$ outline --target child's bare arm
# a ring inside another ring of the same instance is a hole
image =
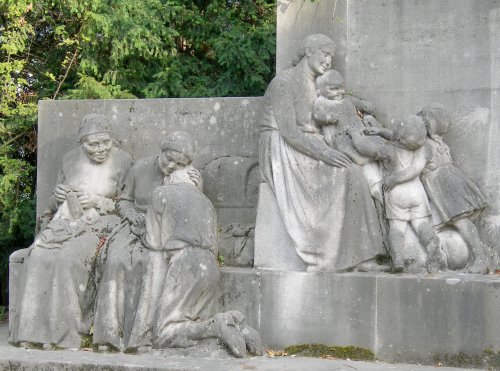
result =
[[[356,96],[352,95],[346,95],[348,98],[356,108],[357,110],[370,115],[374,115],[374,110],[371,104],[371,103]]]
[[[390,152],[390,148],[384,144],[376,142],[361,134],[361,132],[352,129],[348,129],[346,132],[350,135],[354,146],[359,153],[370,158],[380,160],[387,159],[391,156]]]
[[[365,127],[370,128],[382,128],[382,125],[377,121],[375,117],[369,114],[365,114],[362,118],[362,121]]]
[[[380,127],[370,127],[363,130],[364,134],[369,135],[377,135],[389,141],[393,141],[393,131],[389,129]]]
[[[384,184],[387,189],[392,189],[395,185],[403,183],[412,179],[419,176],[422,172],[427,162],[426,155],[425,146],[424,146],[414,151],[414,154],[412,162],[408,167],[403,170],[395,172],[387,176],[384,180]]]

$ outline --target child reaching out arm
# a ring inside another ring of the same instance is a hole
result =
[[[433,271],[446,267],[446,261],[438,245],[438,240],[430,220],[430,208],[427,197],[419,178],[425,159],[425,150],[423,146],[425,142],[426,130],[422,119],[416,116],[408,116],[397,126],[393,132],[381,130],[385,137],[392,138],[393,142],[377,142],[368,136],[364,136],[358,131],[349,130],[354,147],[362,154],[382,162],[385,172],[384,176],[386,216],[389,221],[389,239],[390,253],[393,263],[393,272],[402,272],[406,269],[403,255],[407,225],[412,227],[429,255],[428,270]]]
[[[387,191],[393,188],[397,184],[407,181],[419,176],[425,168],[427,161],[427,148],[425,144],[414,151],[413,161],[412,161],[411,165],[401,170],[395,172],[389,175],[384,178],[384,189]],[[374,127],[363,130],[364,133],[371,136],[376,135],[380,136],[387,140],[391,141],[395,141],[393,129],[381,128]]]

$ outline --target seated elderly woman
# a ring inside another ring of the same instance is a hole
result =
[[[115,198],[122,190],[125,177],[132,164],[131,156],[115,146],[109,131],[109,124],[103,115],[91,114],[84,117],[79,129],[78,135],[80,145],[65,155],[51,202],[51,209],[55,214],[45,228],[37,237],[24,264],[24,276],[18,315],[14,320],[11,337],[14,343],[28,342],[42,344],[47,349],[54,346],[66,348],[78,348],[81,342],[81,335],[89,333],[91,317],[88,309],[92,309],[93,303],[86,303],[89,278],[92,260],[101,242],[119,221],[119,217],[115,214]]]

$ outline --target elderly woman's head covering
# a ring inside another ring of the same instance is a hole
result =
[[[181,131],[177,131],[169,134],[160,142],[160,149],[163,153],[163,151],[170,150],[178,152],[183,154],[190,162],[193,160],[195,152],[195,144],[193,139],[188,133]]]
[[[298,53],[297,58],[293,61],[293,65],[297,65],[300,61],[306,54],[306,50],[309,49],[313,52],[319,49],[325,52],[327,52],[333,57],[335,53],[336,45],[334,41],[329,37],[323,34],[314,34],[306,37],[303,41],[301,48]]]
[[[99,114],[92,113],[85,116],[80,124],[78,134],[79,143],[83,139],[89,135],[93,134],[106,133],[110,134],[110,124],[106,116]]]

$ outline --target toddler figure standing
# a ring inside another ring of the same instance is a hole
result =
[[[393,141],[376,142],[357,131],[349,131],[354,146],[360,153],[382,162],[384,170],[384,182],[386,217],[389,221],[389,244],[393,267],[393,272],[403,272],[405,268],[403,253],[406,231],[408,224],[412,227],[429,256],[427,268],[430,272],[446,267],[446,262],[430,219],[431,212],[427,196],[419,177],[422,168],[415,165],[425,161],[425,148],[426,128],[421,118],[416,116],[408,116],[392,131],[381,129],[370,129],[371,134],[378,134]]]

